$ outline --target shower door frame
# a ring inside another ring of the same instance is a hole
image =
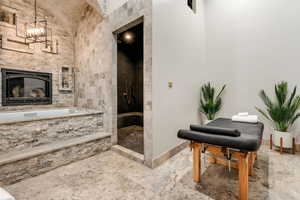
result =
[[[142,15],[131,21],[124,22],[114,29],[113,34],[114,41],[113,42],[113,63],[112,78],[113,94],[113,98],[112,111],[113,115],[112,130],[113,128],[112,142],[113,146],[118,144],[118,131],[117,127],[118,105],[118,88],[117,77],[118,73],[117,58],[118,53],[117,42],[117,35],[139,24],[143,23],[143,32],[144,36],[143,38],[144,42],[143,49],[144,47],[143,70],[143,102],[143,106],[144,136],[144,159],[143,163],[148,166],[152,168],[153,162],[153,145],[152,106],[152,29],[151,31],[152,26],[150,18],[146,18]],[[144,19],[150,19],[148,20]]]

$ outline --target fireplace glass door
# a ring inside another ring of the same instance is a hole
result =
[[[2,91],[3,99],[2,105],[19,105],[42,104],[52,104],[52,78],[51,74],[46,73],[32,72],[25,71],[11,70],[2,69],[2,76],[3,84]]]

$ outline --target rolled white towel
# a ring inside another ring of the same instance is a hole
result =
[[[232,117],[232,121],[239,122],[255,123],[259,122],[258,121],[258,116],[255,115],[241,116],[236,115]]]
[[[239,115],[237,116],[248,116],[250,114],[247,112],[242,112],[237,114]]]
[[[2,188],[0,186],[0,200],[15,200],[15,198],[13,197],[6,191]]]

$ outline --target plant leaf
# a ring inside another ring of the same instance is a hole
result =
[[[226,85],[223,85],[222,89],[221,89],[216,98],[218,99],[222,94],[226,87]]]
[[[267,113],[266,113],[262,110],[257,107],[254,108],[259,112],[267,119],[271,121],[272,121],[270,117],[269,117]]]
[[[293,118],[290,125],[292,126],[295,122],[300,116],[300,113],[297,113]]]
[[[269,97],[267,96],[264,90],[261,90],[260,94],[259,95],[267,107],[269,107],[269,108],[273,106],[272,104],[273,104]]]
[[[288,106],[290,106],[296,94],[297,88],[296,86],[295,86],[291,95],[288,101]]]
[[[208,82],[201,87],[200,98],[200,112],[204,113],[207,117],[209,119],[214,119],[216,115],[217,112],[221,109],[222,103],[221,96],[226,86],[227,85],[224,85],[216,97],[215,99],[216,89],[210,84],[212,83]]]

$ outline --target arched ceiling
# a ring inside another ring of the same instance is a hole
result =
[[[94,8],[101,16],[105,15],[103,10],[104,6],[105,5],[101,5],[101,2],[106,2],[102,0],[37,0],[37,4],[39,8],[41,8],[45,10],[60,21],[64,26],[69,28],[72,31],[74,31],[81,17],[82,11],[82,9],[86,7],[87,3],[88,4]],[[34,4],[34,0],[22,0],[25,2],[29,3],[33,5]]]

